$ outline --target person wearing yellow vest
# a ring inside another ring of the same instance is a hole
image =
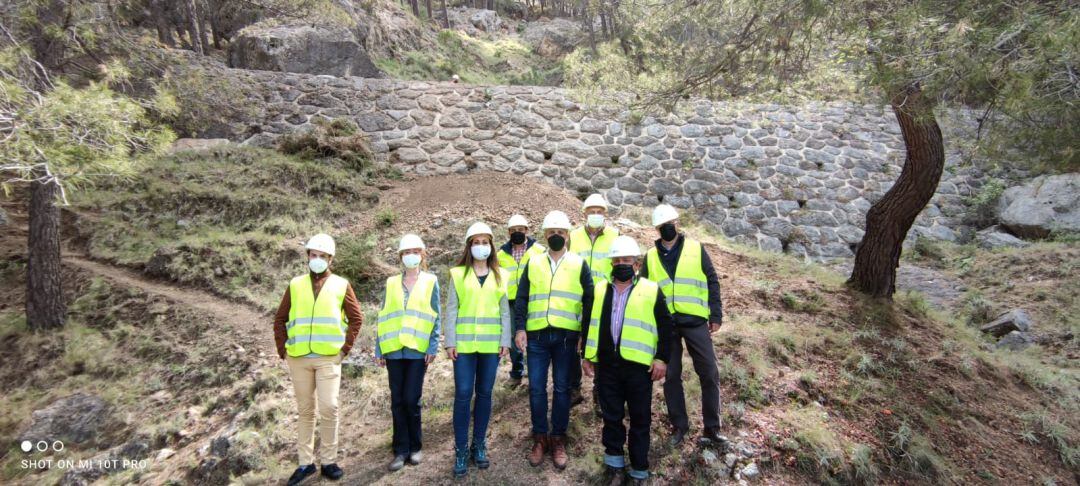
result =
[[[426,367],[433,361],[437,353],[440,333],[439,296],[439,285],[435,275],[426,271],[426,248],[420,237],[414,234],[406,234],[400,240],[398,252],[404,272],[386,279],[385,292],[378,316],[375,351],[378,364],[386,367],[391,395],[391,411],[393,424],[392,447],[394,456],[388,466],[389,471],[401,470],[406,462],[415,466],[422,461],[421,407],[420,403]]]
[[[467,474],[470,458],[481,470],[490,467],[486,444],[486,435],[492,407],[492,390],[501,357],[506,355],[511,344],[511,319],[509,301],[506,294],[510,276],[500,265],[495,253],[492,230],[486,223],[478,222],[470,226],[465,235],[465,248],[456,266],[450,269],[452,283],[446,309],[445,344],[448,356],[453,362],[455,386],[453,413],[453,425],[455,436],[455,461],[452,474],[459,478]],[[472,442],[469,446],[470,407],[474,399]]]
[[[652,222],[660,236],[647,253],[641,275],[658,283],[665,294],[674,323],[675,334],[664,387],[664,393],[669,419],[673,428],[671,440],[673,446],[681,443],[690,429],[682,382],[682,356],[684,339],[700,382],[702,393],[702,409],[704,430],[702,443],[722,445],[728,440],[720,434],[720,393],[717,360],[711,335],[719,329],[722,321],[722,306],[719,283],[713,264],[700,242],[688,238],[678,231],[678,211],[670,205],[662,204],[653,209]]]
[[[619,231],[615,228],[607,225],[606,218],[609,204],[601,194],[595,193],[586,198],[583,204],[583,210],[586,220],[585,224],[572,231],[570,235],[569,250],[581,257],[588,265],[592,273],[594,284],[607,280],[611,269],[611,264],[608,253],[615,238],[619,236]],[[576,406],[584,401],[580,391],[582,375],[580,362],[575,361],[570,370],[571,406]],[[594,388],[593,398],[594,404],[598,401]]]
[[[586,376],[593,376],[603,418],[602,441],[604,446],[605,484],[620,480],[625,469],[624,445],[628,445],[631,466],[627,474],[633,484],[644,484],[649,475],[648,453],[649,449],[652,399],[652,384],[665,376],[673,330],[672,321],[663,292],[656,283],[644,278],[635,278],[641,253],[636,241],[628,236],[619,236],[611,246],[610,255],[612,266],[610,283],[603,281],[597,283],[591,317],[583,332],[586,337],[582,367]],[[622,421],[629,414],[629,434]]]
[[[338,397],[341,375],[341,362],[352,348],[362,323],[362,314],[359,303],[348,280],[332,273],[330,268],[336,248],[333,238],[325,234],[316,234],[305,244],[309,272],[292,279],[278,307],[273,324],[278,355],[287,363],[299,411],[297,442],[299,466],[288,480],[289,485],[298,484],[316,472],[314,447],[315,441],[316,409],[318,413],[319,434],[321,439],[319,454],[321,474],[330,480],[338,480],[345,474],[336,463],[338,443],[339,407]]]
[[[515,214],[509,219],[508,224],[509,241],[502,245],[497,254],[500,267],[507,271],[509,278],[507,286],[507,294],[511,310],[514,305],[519,281],[525,266],[532,257],[539,255],[543,255],[546,249],[543,245],[537,244],[535,239],[528,236],[529,224],[526,218],[519,214]],[[511,364],[509,386],[514,387],[520,386],[524,370],[524,354],[518,350],[515,346],[511,346],[509,351]]]
[[[548,250],[545,255],[532,258],[526,265],[519,282],[513,313],[515,344],[521,352],[527,352],[531,420],[534,442],[527,459],[534,468],[542,463],[545,453],[550,451],[555,467],[560,470],[565,469],[568,459],[565,448],[570,406],[569,385],[569,372],[572,362],[578,360],[578,348],[581,327],[589,319],[593,298],[593,280],[587,263],[574,253],[568,251],[566,244],[571,227],[569,219],[563,211],[551,211],[544,219],[542,226]],[[551,370],[553,384],[550,423],[548,419],[548,404],[547,383],[549,366]]]

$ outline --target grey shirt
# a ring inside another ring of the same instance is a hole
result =
[[[442,327],[444,335],[444,348],[456,347],[456,322],[459,304],[456,285],[448,285],[449,289],[447,303],[441,316],[445,323]],[[500,341],[500,347],[510,348],[511,344],[512,319],[508,298],[504,295],[500,301],[500,317],[502,329],[502,333]],[[475,273],[470,270],[466,273],[466,278],[471,277],[476,278]],[[487,278],[493,278],[492,274],[488,273]]]

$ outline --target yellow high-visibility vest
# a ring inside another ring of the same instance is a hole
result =
[[[383,355],[405,348],[412,349],[425,354],[430,344],[430,337],[438,311],[432,307],[431,301],[437,279],[434,274],[421,271],[409,295],[408,303],[403,302],[403,275],[399,274],[388,278],[386,282],[386,290],[383,306],[378,314],[377,327],[377,343]]]
[[[615,239],[619,236],[619,232],[616,228],[605,226],[594,242],[591,238],[585,227],[580,227],[570,232],[569,251],[578,255],[587,263],[591,271],[594,283],[609,280],[612,266],[609,256],[611,246]]]
[[[547,251],[540,243],[535,243],[527,249],[521,258],[520,262],[515,261],[513,255],[504,251],[500,248],[497,254],[500,267],[508,272],[509,276],[509,280],[507,286],[507,296],[509,300],[514,300],[517,294],[519,282],[525,267],[532,257],[543,254]]]
[[[315,354],[331,356],[339,353],[345,342],[347,326],[346,319],[342,308],[349,284],[346,279],[332,274],[328,276],[323,284],[317,297],[313,294],[312,281],[309,273],[292,279],[289,286],[290,304],[289,319],[287,326],[286,352],[293,357]]]
[[[659,288],[655,282],[640,277],[628,296],[624,312],[618,347],[620,356],[626,360],[650,366],[655,358],[658,341],[658,330],[654,310]],[[609,286],[606,281],[597,285],[585,347],[585,358],[597,363],[600,323],[606,291]]]
[[[669,310],[672,314],[679,313],[696,316],[708,319],[709,315],[708,300],[708,287],[705,273],[702,268],[702,257],[703,247],[699,242],[685,238],[676,268],[675,276],[673,280],[668,274],[660,259],[658,251],[655,247],[649,249],[646,255],[649,277],[658,283],[666,298]]]
[[[494,273],[489,273],[482,286],[472,269],[460,266],[449,269],[455,288],[458,305],[455,329],[457,353],[498,353],[503,330],[500,303],[505,295],[509,277],[509,273],[500,268],[501,284],[497,282]]]
[[[580,276],[584,262],[579,256],[568,251],[562,257],[553,276],[547,254],[533,259],[527,269],[530,285],[526,331],[540,330],[549,326],[580,332],[583,294]]]

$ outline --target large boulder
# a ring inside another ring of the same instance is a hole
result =
[[[1031,319],[1028,313],[1022,309],[1013,309],[1000,315],[992,321],[979,329],[983,332],[1000,338],[1016,331],[1026,333],[1031,329],[1032,323]]]
[[[1029,243],[1003,231],[999,225],[995,225],[975,233],[975,239],[977,244],[980,248],[989,249],[993,249],[1007,247],[1013,247],[1017,248],[1029,246]]]
[[[244,29],[230,42],[228,56],[230,67],[250,69],[341,76],[382,77],[382,73],[372,62],[352,31],[343,27],[314,27],[306,25],[263,26],[253,25]]]
[[[479,9],[464,7],[456,7],[448,10],[448,14],[451,28],[462,31],[474,37],[483,33],[490,34],[498,32],[506,28],[506,24],[500,16],[493,10]]]
[[[585,34],[577,23],[567,19],[557,18],[549,21],[536,21],[528,24],[523,34],[523,39],[540,55],[550,58],[557,58],[569,53],[584,40]]]
[[[1025,238],[1043,238],[1055,233],[1072,232],[1080,232],[1080,173],[1036,177],[1023,185],[1009,188],[1001,196],[998,207],[998,218],[1001,224],[1015,235]]]
[[[43,441],[61,441],[65,443],[82,443],[95,439],[98,434],[106,429],[110,421],[110,408],[104,400],[97,396],[84,393],[77,393],[70,396],[57,400],[45,408],[32,412],[32,421],[29,427],[19,435],[19,440],[32,442]]]

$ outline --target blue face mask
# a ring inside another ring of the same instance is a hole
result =
[[[487,260],[491,253],[491,249],[490,245],[485,244],[483,245],[473,245],[470,250],[472,255],[474,259],[481,260]]]
[[[317,274],[323,273],[328,267],[329,263],[325,260],[317,257],[309,260],[309,267],[311,271]]]
[[[421,255],[417,254],[407,254],[402,257],[402,262],[405,267],[410,269],[418,267],[420,264],[422,259]]]

